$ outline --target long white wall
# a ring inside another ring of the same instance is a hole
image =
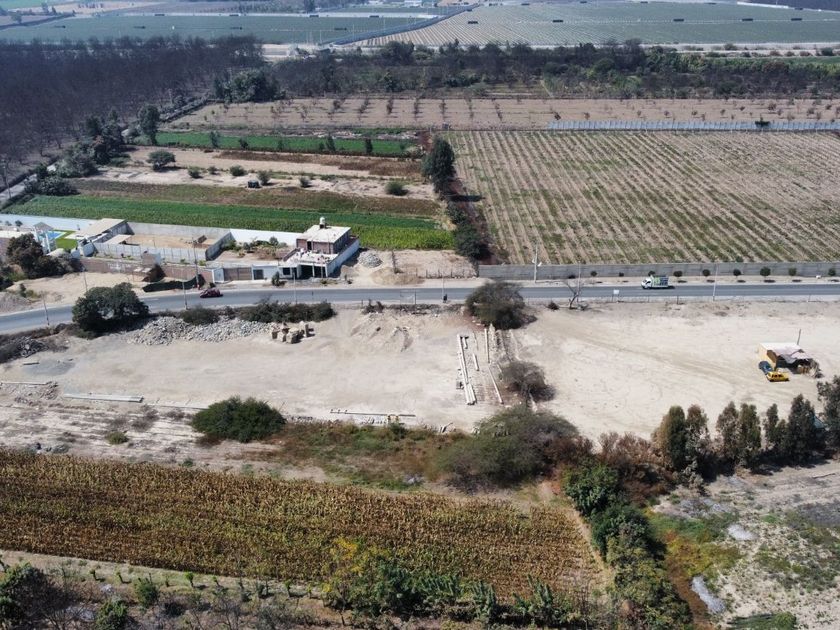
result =
[[[28,227],[32,227],[36,224],[42,222],[61,230],[78,230],[88,226],[95,221],[91,219],[51,217],[10,214],[0,214],[0,222],[7,223],[14,225],[16,221],[20,221],[23,226]]]

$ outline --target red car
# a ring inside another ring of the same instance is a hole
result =
[[[199,294],[199,298],[217,298],[223,295],[219,289],[215,287],[210,288],[206,289]]]

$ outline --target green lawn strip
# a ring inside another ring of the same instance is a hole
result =
[[[219,134],[219,149],[251,149],[275,151],[304,152],[325,152],[326,138],[314,136],[270,136],[252,135],[234,136]],[[207,148],[211,147],[209,132],[158,132],[157,143],[161,146],[174,146]],[[416,149],[416,143],[408,140],[392,140],[372,139],[373,154],[381,156],[404,156]],[[337,151],[354,154],[365,154],[364,138],[333,138]],[[142,137],[137,140],[137,144],[148,144],[147,138]],[[241,147],[240,138],[247,143],[247,147]],[[282,142],[281,148],[278,148],[278,141]]]
[[[403,216],[408,215],[427,217],[436,217],[440,211],[436,203],[430,200],[393,197],[368,197],[344,195],[327,191],[306,190],[295,187],[268,186],[257,190],[242,188],[185,184],[161,185],[92,179],[76,181],[76,186],[83,195],[100,197],[104,196],[124,198],[180,201],[193,203],[228,204],[265,207],[281,207],[293,209],[310,209],[326,213],[340,212],[347,213],[380,213]]]
[[[89,197],[80,195],[71,197],[57,197],[37,196],[16,209],[21,213],[42,216],[71,217],[98,219],[107,217],[139,222],[215,227],[301,232],[316,224],[323,213],[315,211],[289,210],[260,207],[185,203],[181,202]],[[379,248],[448,249],[453,247],[453,233],[439,228],[432,220],[410,217],[397,217],[372,213],[329,213],[330,223],[351,227],[364,246]]]

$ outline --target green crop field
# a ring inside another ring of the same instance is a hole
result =
[[[321,213],[316,211],[286,210],[263,207],[200,204],[153,200],[131,200],[112,198],[87,197],[80,195],[71,197],[54,197],[38,196],[15,209],[20,213],[32,215],[94,219],[117,217],[130,221],[182,225],[301,232],[317,223]],[[441,228],[433,220],[410,217],[396,217],[380,214],[352,213],[329,213],[331,223],[351,227],[364,246],[382,249],[451,249],[453,245],[452,233]]]
[[[63,39],[84,40],[94,37],[101,40],[111,38],[130,37],[146,39],[154,37],[178,35],[183,38],[196,37],[211,39],[233,35],[252,34],[264,42],[272,44],[306,43],[321,44],[352,35],[379,31],[385,28],[397,27],[416,22],[421,18],[390,16],[376,18],[349,17],[311,18],[307,16],[288,17],[248,15],[244,16],[141,16],[105,15],[98,17],[82,17],[70,18],[36,26],[8,28],[0,32],[0,39],[58,41]]]
[[[482,6],[422,29],[375,39],[377,45],[390,40],[412,41],[417,44],[437,46],[457,40],[463,45],[481,45],[491,42],[515,44],[519,42],[542,46],[575,45],[582,42],[601,43],[611,40],[622,42],[628,39],[637,39],[650,44],[728,43],[776,43],[821,42],[835,43],[840,41],[840,12],[805,10],[726,4],[651,2],[603,2],[535,4],[528,6]]]
[[[315,136],[281,136],[247,135],[237,136],[219,135],[219,148],[228,149],[241,149],[240,139],[247,142],[247,148],[260,150],[300,152],[324,152],[326,138]],[[190,147],[211,147],[209,132],[158,132],[157,141],[159,145]],[[418,148],[417,144],[407,140],[388,140],[372,139],[373,155],[400,157],[417,153]],[[363,138],[333,138],[338,152],[363,154],[365,149]],[[147,139],[141,138],[138,143],[147,145]]]

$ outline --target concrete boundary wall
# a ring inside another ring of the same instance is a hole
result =
[[[554,131],[702,131],[707,131],[802,132],[840,131],[840,122],[816,121],[766,121],[764,127],[753,121],[735,121],[731,122],[721,121],[712,122],[692,121],[671,121],[667,120],[651,121],[626,120],[587,121],[567,120],[552,121],[548,125],[548,129]]]
[[[278,242],[283,243],[288,246],[294,248],[296,244],[296,240],[300,234],[295,232],[285,232],[269,231],[251,230],[234,228],[229,231],[236,243],[247,243],[255,241],[269,241],[272,237],[277,239]]]
[[[537,280],[554,280],[580,276],[584,278],[592,277],[592,271],[599,277],[643,277],[650,274],[674,276],[674,272],[679,271],[684,276],[702,276],[704,270],[708,270],[711,277],[715,274],[732,276],[735,269],[741,271],[742,275],[757,276],[762,268],[767,267],[771,270],[771,276],[790,276],[790,269],[795,268],[797,276],[829,276],[831,268],[840,274],[840,261],[827,261],[823,262],[771,262],[737,263],[728,262],[714,263],[684,263],[633,265],[606,264],[560,265],[543,265],[537,267]],[[478,277],[503,280],[534,280],[534,265],[506,265],[478,265]]]

